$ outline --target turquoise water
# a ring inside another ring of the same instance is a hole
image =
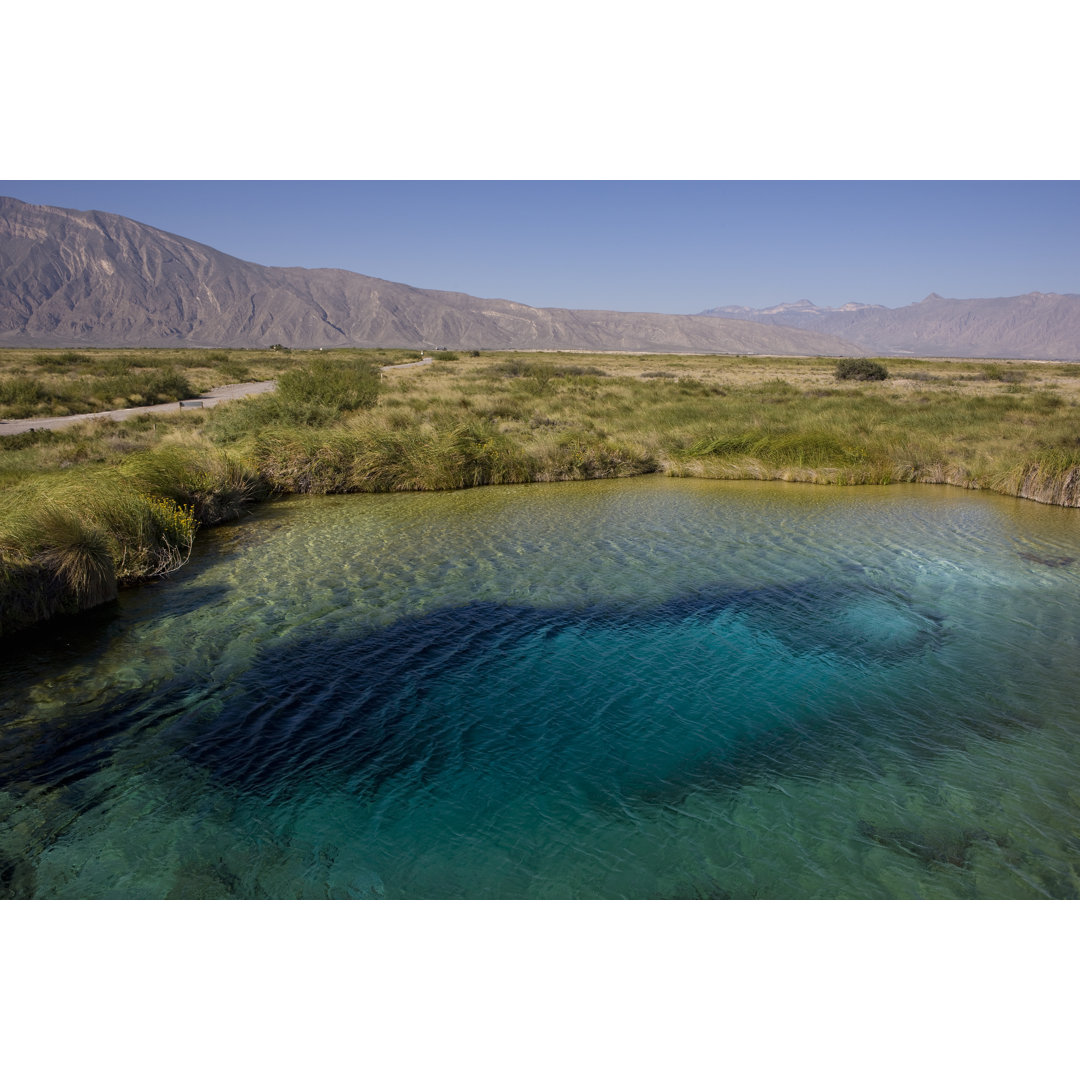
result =
[[[1076,898],[1080,885],[1080,519],[1074,511],[941,487],[841,488],[647,478],[444,493],[286,500],[205,537],[186,570],[53,635],[5,646],[0,731],[0,895],[21,897],[460,898]]]

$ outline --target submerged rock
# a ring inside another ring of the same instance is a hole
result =
[[[1053,568],[1060,568],[1072,565],[1077,560],[1073,557],[1065,556],[1044,556],[1029,552],[1019,553],[1021,559]]]
[[[999,846],[1005,846],[1005,839],[992,837],[985,830],[979,829],[955,831],[941,831],[898,828],[882,828],[860,819],[857,824],[859,833],[866,838],[887,848],[916,858],[927,865],[950,865],[962,868],[966,867],[970,849],[975,843],[993,840]]]

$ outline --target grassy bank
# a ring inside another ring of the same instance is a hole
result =
[[[495,353],[438,359],[430,366],[375,373],[377,366],[416,358],[404,350],[336,350],[328,353],[102,350],[73,354],[0,351],[0,388],[28,378],[46,386],[54,407],[84,412],[104,371],[174,372],[193,393],[230,381],[278,378],[278,393],[203,410],[124,422],[97,421],[0,439],[0,633],[98,603],[126,584],[169,572],[185,559],[194,530],[239,515],[248,502],[278,493],[405,491],[624,476],[656,471],[676,476],[771,479],[840,484],[911,482],[946,483],[1080,507],[1080,365],[1006,362],[891,360],[848,368],[849,379],[832,359]]]

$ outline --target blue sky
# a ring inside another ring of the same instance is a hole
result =
[[[1004,296],[1036,291],[1080,293],[1080,181],[978,181],[26,181],[0,181],[0,193],[31,202],[119,213],[242,258],[269,265],[332,266],[422,287],[511,299],[538,306],[691,313],[726,303],[759,306],[805,298],[829,307],[853,300],[896,307],[920,300],[930,292],[952,297]]]

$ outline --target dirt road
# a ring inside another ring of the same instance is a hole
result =
[[[0,420],[0,436],[17,434],[32,430],[62,428],[85,420],[107,418],[119,421],[144,413],[177,412],[184,408],[210,408],[221,402],[272,391],[277,386],[274,380],[265,382],[233,384],[212,389],[197,397],[182,401],[150,406],[144,406],[87,414],[81,414],[58,417],[39,417],[10,420]]]
[[[232,384],[212,389],[197,397],[182,401],[150,406],[143,406],[102,412],[55,417],[38,417],[22,419],[0,420],[0,436],[13,435],[33,430],[62,428],[85,420],[107,418],[119,421],[144,413],[177,412],[185,408],[210,408],[222,401],[227,401],[273,391],[277,385],[275,380]],[[408,363],[386,366],[381,370],[421,366],[432,363],[432,357]]]

